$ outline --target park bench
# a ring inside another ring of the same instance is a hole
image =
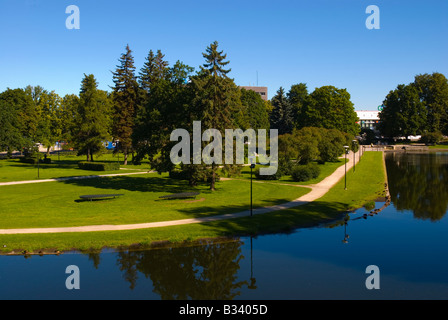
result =
[[[121,196],[123,196],[123,194],[96,194],[92,195],[81,195],[80,198],[85,200],[89,200],[91,201],[95,199],[108,199],[115,198]]]
[[[163,196],[161,196],[158,198],[165,199],[175,199],[192,198],[197,198],[195,197],[201,193],[198,192],[185,192],[181,193],[177,193]]]

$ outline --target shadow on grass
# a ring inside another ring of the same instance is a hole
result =
[[[122,190],[144,192],[169,193],[177,193],[191,191],[201,191],[201,193],[207,193],[206,187],[202,186],[194,187],[190,187],[186,181],[171,179],[161,176],[146,177],[124,176],[114,176],[116,177],[80,179],[73,179],[61,181],[62,183],[86,187],[91,187],[103,189]]]

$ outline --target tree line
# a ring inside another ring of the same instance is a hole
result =
[[[161,51],[150,50],[142,67],[137,71],[132,51],[128,45],[118,59],[118,64],[112,74],[113,85],[110,91],[99,90],[94,74],[84,74],[78,95],[70,93],[61,98],[57,93],[38,86],[6,90],[0,94],[0,151],[6,151],[10,154],[16,150],[30,152],[37,143],[45,145],[49,150],[58,141],[66,142],[89,161],[94,161],[94,155],[103,152],[105,141],[116,142],[116,151],[124,153],[124,165],[128,163],[130,154],[134,162],[138,163],[147,158],[153,168],[161,172],[173,171],[174,167],[169,156],[174,142],[170,141],[170,133],[177,128],[184,128],[191,132],[193,121],[201,119],[203,128],[214,128],[222,132],[226,129],[278,129],[281,136],[305,128],[314,127],[338,130],[353,136],[359,132],[356,115],[348,91],[330,86],[316,88],[311,94],[304,83],[293,85],[287,94],[281,87],[270,101],[265,101],[256,92],[240,88],[229,75],[227,55],[218,49],[218,41],[209,45],[203,54],[204,64],[197,70],[179,60],[171,66]],[[180,169],[188,173],[191,185],[203,180],[210,181],[212,190],[217,176],[217,165],[205,166],[185,165]],[[230,166],[223,170],[233,170]]]
[[[412,135],[422,135],[424,139],[434,140],[429,142],[436,142],[442,138],[442,135],[448,135],[448,80],[443,74],[435,72],[431,74],[422,74],[416,75],[413,82],[408,84],[400,84],[395,89],[390,91],[383,102],[383,110],[379,113],[380,121],[378,129],[382,135],[388,138],[401,137],[406,137]]]

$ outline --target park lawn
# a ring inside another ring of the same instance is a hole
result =
[[[145,164],[138,166],[133,165],[123,166],[124,170],[108,171],[92,171],[79,169],[78,162],[85,160],[79,157],[61,156],[61,161],[55,160],[50,164],[39,164],[39,167],[33,164],[23,163],[16,159],[0,160],[0,183],[3,182],[19,181],[43,179],[49,179],[74,176],[98,175],[122,173],[140,171],[144,172],[149,170],[149,165]],[[106,162],[111,160],[102,160]]]
[[[187,182],[168,178],[166,174],[148,173],[141,175],[95,178],[78,180],[69,180],[62,182],[50,182],[4,186],[0,186],[0,229],[18,228],[61,227],[112,224],[131,224],[192,218],[237,212],[247,210],[250,203],[250,181],[226,181],[218,182],[214,193],[210,191],[208,185],[202,185],[195,188],[190,188]],[[278,204],[296,199],[310,191],[306,188],[283,186],[279,188],[264,184],[253,184],[253,208]],[[161,200],[159,196],[186,191],[199,191],[200,195],[196,199]],[[98,201],[85,201],[79,202],[79,196],[88,194],[124,194],[124,196],[114,199]]]
[[[448,145],[446,144],[436,144],[438,145],[429,146],[429,149],[448,149]]]
[[[53,253],[55,249],[62,250],[78,249],[83,250],[100,250],[105,247],[126,247],[134,245],[141,247],[149,246],[162,241],[175,242],[192,241],[203,238],[210,238],[226,236],[253,235],[264,233],[290,232],[299,227],[305,227],[318,225],[324,222],[332,222],[339,223],[347,211],[374,199],[384,194],[385,171],[381,152],[366,152],[363,156],[361,162],[357,164],[355,174],[350,170],[347,175],[348,190],[344,190],[344,178],[326,194],[326,195],[314,202],[290,209],[242,218],[217,221],[205,223],[147,229],[123,231],[93,232],[87,233],[34,234],[24,235],[0,235],[0,249],[4,252],[17,251],[23,249],[33,252],[41,249],[48,249],[48,253]],[[262,186],[274,186],[271,184],[254,184],[254,188]],[[273,190],[277,188],[282,191],[278,185]]]

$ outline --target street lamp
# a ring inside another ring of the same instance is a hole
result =
[[[120,159],[119,154],[120,156],[119,143],[119,139],[116,139],[115,143],[115,147],[117,151],[118,160],[118,164],[120,164]]]
[[[355,145],[357,141],[358,140],[353,139],[355,140],[352,140],[353,148],[353,161],[354,159],[353,168],[354,173],[355,171],[355,163],[356,165],[355,160],[355,153],[356,155],[355,149]]]
[[[253,214],[253,210],[252,193],[252,171],[255,167],[255,161],[256,163],[255,156],[248,156],[249,160],[251,172],[251,176],[250,191],[250,213],[251,217]]]
[[[344,146],[345,152],[345,190],[347,190],[347,156],[349,148],[349,146]]]

